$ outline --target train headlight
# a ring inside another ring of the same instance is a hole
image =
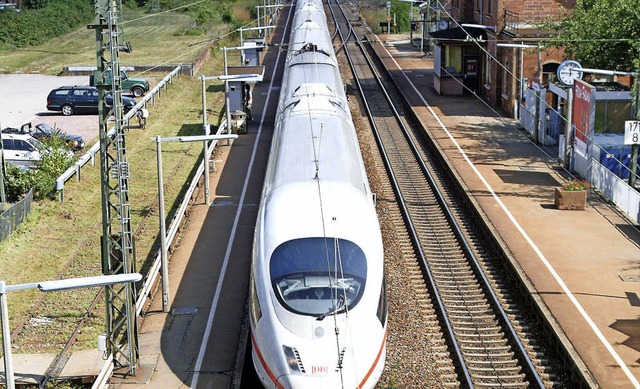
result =
[[[298,358],[296,354],[298,353],[292,348],[287,346],[283,346],[286,361],[291,371],[296,372],[300,372],[300,367]]]

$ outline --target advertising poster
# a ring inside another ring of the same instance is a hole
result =
[[[573,105],[572,124],[575,132],[574,141],[574,147],[584,155],[587,155],[587,148],[588,140],[591,136],[594,130],[595,122],[595,87],[579,79],[575,79],[573,86]]]

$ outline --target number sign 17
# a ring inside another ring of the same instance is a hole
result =
[[[625,121],[625,125],[624,144],[627,145],[640,144],[640,121]]]

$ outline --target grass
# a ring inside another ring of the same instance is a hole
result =
[[[180,36],[175,34],[194,23],[194,19],[186,14],[172,12],[153,14],[139,10],[125,9],[123,16],[125,33],[123,39],[130,42],[133,50],[130,54],[124,53],[120,57],[123,65],[141,65],[174,64],[191,61],[197,50],[201,49],[203,45],[188,46],[194,43],[206,40],[207,36]],[[0,50],[0,73],[25,73],[60,74],[64,66],[75,65],[95,66],[97,61],[95,51],[95,31],[83,27],[73,32],[38,46],[25,48],[4,48]],[[226,31],[224,24],[207,33],[211,37],[219,35],[222,31]]]
[[[28,218],[11,237],[0,244],[0,278],[10,285],[61,278],[82,277],[101,273],[100,237],[101,233],[100,168],[87,165],[82,169],[82,181],[70,180],[65,186],[64,203],[48,200],[35,203]],[[134,129],[127,132],[127,156],[131,171],[130,186],[130,200],[135,243],[137,269],[147,269],[155,254],[158,240],[156,149],[151,137],[201,134],[201,82],[194,77],[181,76],[171,84],[154,106],[149,106],[150,116],[145,130]],[[11,328],[15,328],[39,298],[44,298],[44,302],[33,316],[43,316],[53,320],[49,325],[26,324],[21,334],[14,340],[15,352],[59,352],[97,293],[97,288],[42,294],[36,290],[17,291],[8,294]],[[197,51],[188,47],[189,42],[206,40],[204,36],[194,37],[176,36],[172,33],[190,23],[189,17],[181,14],[168,13],[152,18],[133,21],[144,13],[126,15],[125,39],[132,41],[134,52],[125,63],[191,62]],[[0,52],[0,64],[14,72],[33,72],[58,73],[64,64],[95,64],[93,34],[82,28],[55,41],[33,48]],[[201,143],[163,143],[163,163],[165,190],[165,203],[168,215],[172,215],[181,200],[180,196],[194,171],[194,166],[201,158]],[[95,347],[97,335],[104,332],[104,298],[100,298],[98,306],[89,318],[73,348],[82,349]],[[222,105],[221,88],[210,84],[208,90],[209,123],[216,124]],[[222,53],[214,49],[212,58],[202,70],[203,74],[222,74]],[[218,26],[212,34],[220,33],[225,27]],[[220,43],[233,46],[238,42]]]
[[[28,219],[15,234],[0,246],[0,279],[7,280],[10,285],[52,279],[87,276],[101,274],[100,246],[101,224],[100,191],[100,168],[87,165],[82,172],[82,181],[69,181],[65,187],[65,201],[61,203],[54,201],[42,201],[34,207]],[[200,100],[200,82],[196,79],[180,77],[150,109],[150,117],[146,130],[132,130],[127,133],[127,155],[131,168],[130,193],[133,230],[142,229],[135,237],[137,269],[146,268],[154,256],[158,227],[156,200],[157,196],[157,175],[155,142],[149,140],[156,135],[167,136],[200,134],[202,118],[197,107]],[[79,319],[95,294],[96,289],[45,294],[45,304],[36,314],[54,319],[53,326],[27,326],[15,343],[24,352],[54,352],[71,332],[61,331]],[[163,144],[163,159],[166,209],[180,203],[178,196],[201,155],[201,144],[172,142]],[[36,290],[11,293],[8,297],[11,310],[10,322],[14,327],[40,295]],[[83,336],[94,342],[96,335],[103,331],[104,323],[102,316],[104,309],[98,309],[94,331],[83,330]],[[209,101],[221,101],[213,96],[208,96]],[[53,336],[49,327],[57,328]]]

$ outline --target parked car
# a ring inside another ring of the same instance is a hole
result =
[[[120,70],[121,80],[121,87],[123,91],[132,93],[135,97],[139,97],[149,91],[150,85],[148,81],[144,79],[140,78],[132,78],[128,76],[127,72],[123,69]],[[111,70],[109,68],[103,72],[103,78],[105,84],[110,86],[112,78]],[[97,85],[96,80],[98,72],[94,71],[89,77],[89,85],[93,86]]]
[[[6,128],[2,130],[2,133],[15,134],[25,134],[30,135],[35,138],[41,140],[42,138],[46,138],[58,135],[67,142],[71,146],[73,150],[80,150],[85,146],[85,142],[80,135],[69,134],[58,129],[55,129],[45,123],[37,124],[34,128],[30,122],[21,126],[21,128]]]
[[[3,133],[2,137],[3,155],[6,162],[21,167],[26,168],[35,166],[35,162],[40,160],[41,158],[40,150],[42,146],[38,140],[27,134],[7,134]]]
[[[68,116],[77,113],[83,113],[98,114],[98,91],[96,87],[86,86],[64,86],[55,89],[50,92],[47,98],[47,109],[53,111],[60,111],[63,115]],[[136,102],[134,98],[122,96],[124,112],[127,112],[135,106]],[[107,106],[112,106],[113,100],[112,95],[107,95],[106,102]]]

